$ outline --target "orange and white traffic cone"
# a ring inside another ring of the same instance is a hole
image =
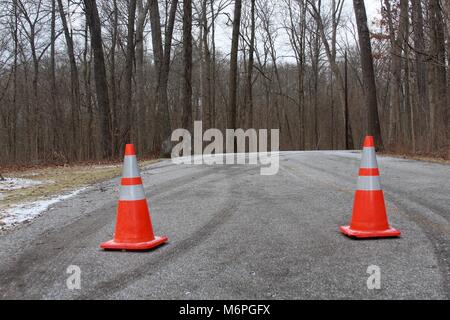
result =
[[[373,238],[396,237],[400,236],[401,232],[389,226],[387,216],[384,197],[380,182],[380,175],[377,162],[373,136],[369,136],[365,139],[361,165],[358,180],[358,187],[355,195],[352,219],[350,226],[340,227],[341,232],[350,237],[359,238]]]
[[[117,218],[114,239],[108,242],[101,244],[101,248],[108,250],[122,250],[139,251],[152,249],[166,242],[168,237],[155,237],[154,234],[147,202],[137,161],[134,145],[130,144],[125,147],[125,155],[122,180],[121,179],[120,196],[117,212]]]

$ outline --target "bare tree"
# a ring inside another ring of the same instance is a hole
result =
[[[332,0],[330,9],[331,11],[330,19],[331,30],[330,35],[331,33],[330,39],[328,39],[324,20],[321,14],[321,2],[320,0],[316,6],[316,1],[309,0],[309,6],[307,7],[316,21],[318,30],[320,35],[331,70],[335,79],[337,79],[340,91],[338,91],[341,103],[342,117],[344,121],[343,128],[348,127],[348,129],[351,133],[351,128],[349,120],[345,111],[345,85],[343,77],[337,61],[337,37],[339,25],[341,21],[342,13],[345,0]],[[349,135],[345,129],[344,131],[343,140],[345,141],[345,145],[349,145]]]
[[[430,142],[433,150],[444,154],[448,152],[448,130],[446,130],[448,121],[447,117],[448,101],[446,71],[446,63],[444,23],[442,8],[439,0],[429,0],[428,5],[428,12],[430,21],[431,35],[431,40],[432,44],[430,50],[430,56],[433,60],[431,65],[429,78],[431,95],[430,118]]]
[[[378,113],[378,108],[376,88],[374,71],[372,49],[370,39],[370,35],[367,23],[367,18],[364,0],[353,0],[353,3],[358,30],[361,61],[366,104],[367,119],[365,131],[367,135],[372,135],[375,137],[378,148],[383,150],[383,143],[381,135],[381,131]]]
[[[84,36],[84,45],[82,63],[84,90],[84,105],[87,109],[88,117],[86,127],[86,136],[88,137],[87,142],[85,147],[86,149],[85,153],[87,159],[96,159],[96,152],[94,146],[94,139],[92,139],[94,130],[93,126],[94,126],[93,104],[92,102],[93,98],[91,82],[91,71],[92,51],[89,45],[88,37],[89,29],[87,21],[85,21]]]
[[[212,98],[213,87],[212,78],[212,68],[213,70],[211,53],[209,41],[210,29],[208,18],[208,10],[211,8],[208,5],[208,0],[201,0],[200,24],[201,28],[200,32],[201,36],[200,43],[200,47],[202,62],[200,65],[200,72],[201,84],[200,82],[202,118],[205,128],[211,128],[213,120],[212,103],[213,105]],[[209,0],[212,4],[214,0]],[[214,17],[212,17],[212,22],[213,24]]]
[[[228,118],[228,127],[236,129],[237,127],[237,96],[238,74],[238,54],[239,44],[240,28],[242,9],[242,0],[235,0],[232,39],[230,60],[229,85],[229,95]]]
[[[298,86],[297,92],[298,96],[298,113],[299,139],[299,147],[302,149],[306,149],[306,129],[305,96],[305,84],[306,62],[306,45],[307,17],[306,19],[308,1],[298,0],[294,1],[290,0],[286,0],[286,4],[289,12],[289,22],[285,27],[287,31],[297,64]],[[298,6],[296,11],[295,4]]]
[[[75,55],[74,48],[73,39],[70,31],[68,27],[67,21],[62,2],[62,0],[57,0],[58,2],[59,13],[63,28],[69,60],[71,76],[71,101],[72,123],[72,137],[73,141],[77,141],[81,135],[77,133],[80,129],[79,119],[79,115],[81,107],[81,103],[80,98],[81,98],[79,81],[78,68]],[[76,153],[73,154],[76,160],[78,157]]]
[[[113,5],[111,17],[111,38],[110,57],[109,61],[110,69],[110,85],[111,89],[110,96],[111,97],[110,106],[109,118],[110,130],[112,137],[112,156],[118,156],[119,152],[119,118],[117,110],[118,108],[118,95],[116,75],[117,75],[116,68],[116,55],[119,39],[119,13],[118,0],[113,0]]]
[[[131,132],[133,125],[133,116],[135,112],[133,105],[132,92],[133,63],[134,59],[135,51],[134,35],[135,31],[136,9],[136,0],[130,0],[128,4],[128,12],[127,35],[126,64],[125,71],[125,106],[127,111],[126,113],[125,128],[122,139],[121,144],[122,148],[127,142],[128,144],[131,140]]]
[[[146,124],[145,109],[145,82],[144,49],[144,44],[145,38],[144,33],[144,29],[150,4],[150,0],[146,0],[144,7],[143,0],[138,0],[137,3],[138,16],[137,16],[135,41],[136,45],[135,53],[136,67],[136,94],[137,106],[136,111],[138,115],[136,120],[137,134],[137,144],[141,150],[145,151],[148,150],[147,139],[144,138],[148,133]]]
[[[414,37],[415,59],[416,72],[417,94],[417,100],[419,101],[417,110],[418,112],[418,117],[424,120],[420,128],[420,132],[424,132],[427,131],[429,119],[429,92],[427,82],[427,78],[428,68],[426,63],[427,57],[425,53],[425,41],[424,28],[423,11],[421,1],[417,0],[412,0],[412,21]]]
[[[51,101],[53,112],[52,126],[54,127],[54,131],[52,145],[54,152],[58,150],[60,146],[57,146],[57,129],[59,125],[57,117],[58,113],[57,109],[56,94],[57,90],[56,85],[56,61],[55,54],[56,30],[56,4],[55,0],[51,0],[51,28],[50,35],[51,39],[50,56],[50,66],[51,88]]]
[[[22,0],[17,0],[19,10],[25,21],[20,21],[22,25],[22,29],[26,36],[29,43],[31,52],[33,69],[32,87],[33,97],[32,101],[33,109],[32,115],[29,119],[29,127],[34,129],[33,133],[29,131],[29,139],[34,141],[34,149],[32,151],[36,160],[42,156],[42,136],[42,129],[39,125],[42,121],[42,116],[41,107],[39,103],[39,91],[38,86],[40,74],[40,63],[45,51],[51,46],[48,44],[39,45],[39,34],[40,30],[39,25],[49,13],[43,10],[43,4],[42,0],[39,0],[35,3],[27,3]],[[39,47],[41,47],[41,52],[39,52]]]
[[[86,12],[86,17],[89,25],[91,40],[91,44],[94,55],[94,67],[96,90],[97,100],[101,125],[101,137],[102,154],[103,158],[109,158],[112,154],[112,146],[111,129],[109,121],[109,102],[107,81],[105,63],[102,41],[101,28],[101,24],[96,2],[95,0],[84,0]]]
[[[158,101],[158,121],[154,123],[158,131],[156,134],[156,144],[163,156],[168,156],[170,153],[170,143],[171,127],[170,114],[167,89],[169,77],[172,39],[177,9],[178,0],[172,0],[168,17],[168,22],[165,35],[164,46],[162,38],[158,0],[150,0],[150,4],[149,8],[152,33],[152,39],[156,72],[157,72],[157,78],[156,93]]]
[[[183,98],[182,102],[183,106],[183,127],[188,130],[192,132],[193,125],[192,108],[192,0],[184,0],[183,3],[183,56],[184,60],[183,85]]]
[[[390,0],[384,0],[385,10],[387,17],[391,47],[392,74],[394,82],[393,90],[391,90],[392,100],[391,111],[391,119],[389,131],[389,143],[403,144],[406,138],[406,125],[404,117],[406,111],[404,106],[406,98],[403,85],[403,81],[405,81],[402,76],[403,64],[403,55],[407,39],[408,15],[408,0],[400,0],[400,17],[398,27],[394,26],[393,11]]]
[[[274,79],[276,84],[275,94],[275,98],[273,102],[277,117],[278,125],[280,129],[280,134],[286,133],[288,140],[287,145],[292,147],[293,141],[289,118],[286,111],[281,106],[283,99],[288,97],[283,88],[277,57],[275,40],[276,33],[272,27],[272,21],[271,17],[273,16],[272,7],[270,2],[265,2],[259,7],[258,13],[265,33],[267,37],[267,45],[266,49],[271,59],[273,70]],[[284,123],[287,127],[283,126]]]
[[[247,72],[246,93],[246,100],[247,98],[246,107],[246,128],[253,128],[254,123],[253,112],[254,107],[253,102],[253,80],[254,58],[255,47],[256,35],[256,0],[251,0],[250,19],[250,40],[249,47]]]
[[[170,138],[173,128],[180,126],[191,128],[194,119],[203,120],[205,128],[279,128],[281,150],[305,149],[352,148],[352,136],[361,138],[365,134],[372,134],[382,138],[386,149],[392,152],[417,153],[449,157],[448,141],[450,76],[448,42],[450,35],[449,5],[441,0],[416,1],[412,0],[379,1],[381,12],[371,22],[377,26],[369,33],[362,1],[355,1],[356,25],[342,0],[323,1],[319,0],[185,0],[181,9],[178,0],[118,0],[106,1],[84,0],[13,0],[0,7],[0,137],[0,164],[19,162],[65,162],[117,158],[124,143],[132,140],[144,156],[168,156],[172,148]],[[230,33],[231,49],[216,44],[227,29]]]

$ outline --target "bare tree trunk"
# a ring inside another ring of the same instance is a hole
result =
[[[135,27],[136,9],[136,0],[130,0],[128,4],[128,11],[127,34],[127,41],[125,75],[125,111],[125,126],[124,130],[120,144],[120,150],[126,143],[130,143],[131,139],[131,131],[133,127],[133,123],[135,112],[133,105],[132,85],[133,67],[133,63],[135,51],[134,36]]]
[[[147,142],[148,140],[145,122],[145,86],[144,63],[144,27],[150,3],[149,0],[146,1],[145,8],[143,4],[143,0],[138,0],[137,4],[138,14],[136,28],[136,50],[135,54],[136,64],[136,94],[137,106],[136,110],[137,114],[136,122],[137,130],[137,144],[139,149],[145,152],[148,150]]]
[[[312,110],[311,128],[310,137],[310,148],[316,151],[319,147],[318,115],[319,97],[319,93],[318,91],[319,87],[320,59],[320,37],[319,35],[320,27],[316,22],[315,30],[315,34],[311,41],[311,49],[310,47],[311,55],[312,73],[313,73],[311,81],[312,93],[312,104],[309,109]],[[321,6],[319,0],[319,11]],[[318,13],[320,17],[320,10]]]
[[[446,61],[445,44],[444,23],[442,11],[440,5],[439,0],[429,0],[428,8],[429,12],[431,33],[431,51],[430,56],[432,60],[430,71],[431,106],[430,111],[430,125],[432,150],[441,153],[448,153],[448,145],[447,118],[446,120],[448,106],[446,70],[445,59]]]
[[[171,129],[171,125],[167,90],[170,65],[172,38],[177,8],[178,0],[172,0],[169,13],[169,17],[165,35],[164,48],[161,33],[159,7],[157,0],[150,0],[150,4],[149,9],[152,34],[152,40],[156,70],[158,75],[156,89],[158,117],[158,121],[156,121],[157,132],[155,134],[155,142],[162,156],[166,156],[170,155],[171,147],[170,143]]]
[[[346,50],[344,60],[345,58],[344,64],[345,62],[344,71],[344,120],[345,150],[350,150],[354,148],[354,146],[351,128],[349,125],[349,96],[348,73],[348,54]]]
[[[110,108],[109,118],[111,135],[112,135],[112,153],[115,158],[119,155],[119,122],[117,109],[118,109],[117,102],[118,98],[118,94],[116,76],[116,50],[118,42],[119,34],[118,30],[119,18],[119,10],[117,0],[113,0],[112,25],[112,34],[110,54],[110,79],[111,91],[110,95],[111,99]]]
[[[155,143],[155,147],[159,150],[161,150],[163,139],[164,141],[162,130],[163,132],[165,126],[170,126],[170,120],[168,120],[168,112],[167,89],[166,82],[164,82],[163,67],[164,54],[162,40],[159,7],[157,0],[150,0],[150,5],[149,10],[152,34],[152,39],[154,62],[157,75],[157,80],[155,93],[156,99],[155,110],[156,117],[152,126],[153,130],[154,130],[153,135]]]
[[[404,69],[405,77],[404,85],[405,91],[405,100],[404,121],[408,123],[404,124],[405,130],[404,135],[410,144],[411,148],[414,153],[416,152],[416,146],[415,123],[414,125],[415,118],[415,114],[414,107],[412,102],[411,81],[411,65],[409,57],[410,57],[410,48],[406,39],[404,47],[405,58],[405,71]],[[405,36],[409,37],[410,32],[408,8],[408,0],[406,0],[406,4],[404,6],[406,10],[406,18]]]
[[[35,145],[34,156],[36,160],[40,159],[41,151],[41,141],[42,137],[41,132],[41,109],[39,101],[39,94],[38,85],[40,73],[39,70],[39,61],[36,50],[35,31],[35,26],[33,25],[30,32],[30,43],[32,55],[33,65],[33,76],[32,80],[33,104],[34,135]]]
[[[52,128],[53,126],[52,135],[52,140],[51,144],[53,153],[59,152],[58,140],[58,135],[60,124],[58,117],[57,103],[56,98],[57,93],[56,82],[56,69],[55,52],[56,30],[56,5],[55,0],[51,0],[51,31],[50,39],[51,43],[50,56],[50,67],[51,89],[51,108],[53,112],[52,117]]]
[[[183,3],[183,60],[184,64],[183,79],[183,96],[182,100],[183,110],[183,118],[182,122],[183,128],[187,129],[188,131],[192,132],[193,128],[192,91],[192,0],[184,0]]]
[[[80,90],[78,70],[74,50],[74,46],[72,36],[69,30],[63,6],[62,0],[58,0],[58,4],[60,16],[64,32],[69,60],[71,73],[71,102],[72,124],[72,137],[73,141],[77,141],[80,135],[76,132],[80,130],[80,128],[78,128],[80,119],[78,115],[79,115],[81,106],[80,95]],[[79,158],[77,152],[76,147],[72,154],[75,160]]]
[[[405,48],[407,36],[408,14],[408,0],[400,0],[400,14],[398,27],[394,26],[393,10],[391,6],[391,1],[384,0],[385,10],[387,17],[390,40],[391,48],[391,70],[394,85],[391,91],[392,102],[390,108],[389,131],[389,143],[398,146],[404,145],[406,142],[406,127],[405,115],[406,109],[405,105],[406,99],[403,83],[406,79],[402,79],[403,61],[403,53]]]
[[[382,139],[378,113],[377,97],[375,79],[371,44],[370,39],[370,35],[367,23],[367,17],[364,2],[363,0],[353,0],[353,4],[355,12],[359,38],[362,70],[363,74],[364,92],[366,100],[367,116],[367,121],[365,130],[365,134],[374,136],[379,149],[383,150],[383,143]]]
[[[212,85],[211,81],[212,73],[211,58],[211,54],[209,46],[209,30],[207,14],[208,8],[208,0],[202,0],[202,19],[201,17],[202,33],[201,45],[202,49],[202,59],[204,62],[204,69],[203,67],[203,63],[201,67],[202,72],[204,70],[201,81],[202,91],[201,104],[203,112],[202,113],[202,117],[204,124],[204,129],[212,128],[212,112],[211,108],[212,102],[211,103],[212,97],[211,98]]]
[[[246,85],[247,93],[246,91],[247,100],[246,113],[247,111],[246,120],[247,118],[246,124],[246,128],[254,128],[253,109],[254,109],[253,102],[253,79],[254,59],[256,32],[255,33],[256,25],[256,13],[255,15],[256,0],[251,0],[251,6],[250,15],[251,25],[249,50],[249,54],[247,70],[247,81]]]
[[[415,59],[416,74],[417,94],[418,106],[416,109],[418,113],[417,118],[422,120],[420,123],[420,127],[416,130],[421,133],[422,139],[421,137],[422,145],[426,136],[427,135],[422,134],[428,131],[429,124],[429,92],[427,82],[427,76],[428,70],[426,62],[425,47],[425,42],[423,14],[422,4],[420,0],[412,0],[412,21],[414,37]]]
[[[237,94],[238,72],[238,56],[239,42],[240,28],[242,5],[242,0],[235,0],[233,25],[232,38],[230,61],[229,99],[227,128],[232,129],[237,129]]]
[[[211,37],[212,41],[211,45],[212,51],[212,69],[211,74],[212,72],[211,78],[212,76],[211,83],[211,106],[210,104],[211,112],[211,127],[216,127],[216,121],[217,117],[216,110],[216,57],[216,46],[215,42],[216,28],[216,15],[214,5],[215,0],[210,0],[211,13],[212,17],[211,28]]]
[[[110,158],[112,154],[111,144],[112,145],[111,129],[109,121],[109,104],[108,89],[106,77],[106,72],[103,48],[102,46],[101,25],[100,18],[98,13],[96,1],[94,0],[84,0],[86,11],[86,17],[90,28],[91,44],[94,55],[94,68],[96,89],[100,120],[101,130],[101,140],[102,158]]]
[[[402,101],[400,107],[401,138],[403,144],[407,145],[412,141],[410,122],[410,118],[412,117],[411,110],[410,96],[409,73],[409,51],[408,47],[409,29],[409,0],[400,0],[400,12],[401,26],[399,32],[401,32],[399,42],[403,51],[404,59],[402,63],[404,75],[402,81]]]
[[[93,139],[89,138],[93,136],[93,121],[94,119],[92,103],[91,75],[91,61],[92,53],[89,47],[88,36],[89,31],[89,27],[87,21],[86,22],[84,33],[85,43],[84,41],[83,62],[83,71],[85,98],[85,105],[88,112],[88,117],[87,130],[86,134],[88,138],[87,140],[86,155],[87,159],[92,159],[96,158],[96,154]]]
[[[447,21],[447,60],[448,64],[447,69],[447,103],[450,103],[450,1],[446,1],[447,5],[446,7]],[[447,135],[447,139],[449,139],[450,137],[449,130],[450,132],[450,108],[446,108],[447,111],[445,117],[446,115],[446,128],[445,128]],[[450,145],[447,145],[448,152],[447,153],[447,159],[450,159]]]
[[[42,4],[42,0],[37,1],[36,6],[38,8],[34,17],[30,16],[21,0],[17,0],[18,9],[28,25],[28,29],[24,32],[28,40],[30,47],[33,68],[32,85],[32,90],[33,98],[31,104],[28,104],[28,108],[32,107],[33,108],[32,112],[28,112],[28,135],[30,150],[30,155],[33,155],[35,160],[40,160],[42,139],[41,128],[42,122],[42,114],[39,99],[38,83],[40,74],[39,71],[39,66],[40,58],[37,53],[36,40],[37,32],[36,27],[42,12],[40,9]],[[25,62],[24,51],[21,52]]]
[[[17,154],[16,139],[16,123],[17,125],[16,116],[19,110],[17,106],[17,95],[18,79],[17,75],[18,71],[18,60],[19,50],[18,27],[18,13],[17,0],[13,0],[14,23],[12,35],[13,35],[14,47],[13,77],[13,103],[12,107],[17,111],[13,117],[11,127],[9,132],[9,136],[10,146],[9,153],[12,161],[16,161]]]

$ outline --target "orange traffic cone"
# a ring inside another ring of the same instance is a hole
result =
[[[151,249],[164,243],[169,239],[166,237],[155,237],[153,231],[150,215],[137,161],[134,145],[130,144],[125,147],[125,157],[120,190],[120,197],[117,212],[117,218],[114,239],[108,242],[101,244],[101,248],[108,250],[123,250],[138,251]]]
[[[389,226],[386,211],[384,196],[380,185],[379,172],[376,156],[374,141],[373,136],[369,136],[365,139],[360,172],[359,170],[358,187],[355,196],[351,225],[350,226],[340,227],[341,232],[348,236],[358,238],[372,238],[395,237],[400,236],[400,231],[394,229]]]

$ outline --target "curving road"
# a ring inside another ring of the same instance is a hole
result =
[[[274,176],[261,176],[259,166],[175,166],[168,160],[146,168],[142,173],[156,234],[170,236],[168,245],[147,253],[105,252],[97,248],[100,243],[112,237],[119,178],[92,187],[77,197],[61,203],[31,223],[0,237],[0,299],[293,299],[450,299],[450,166],[384,157],[378,157],[391,225],[403,231],[400,239],[360,241],[350,240],[339,233],[339,226],[347,223],[350,216],[359,163],[359,154],[350,152],[294,152],[280,154],[280,172]],[[69,290],[66,285],[67,269],[71,264],[81,267],[81,290]],[[369,276],[366,272],[370,265],[379,266],[381,271],[381,290],[368,290],[366,283]]]

